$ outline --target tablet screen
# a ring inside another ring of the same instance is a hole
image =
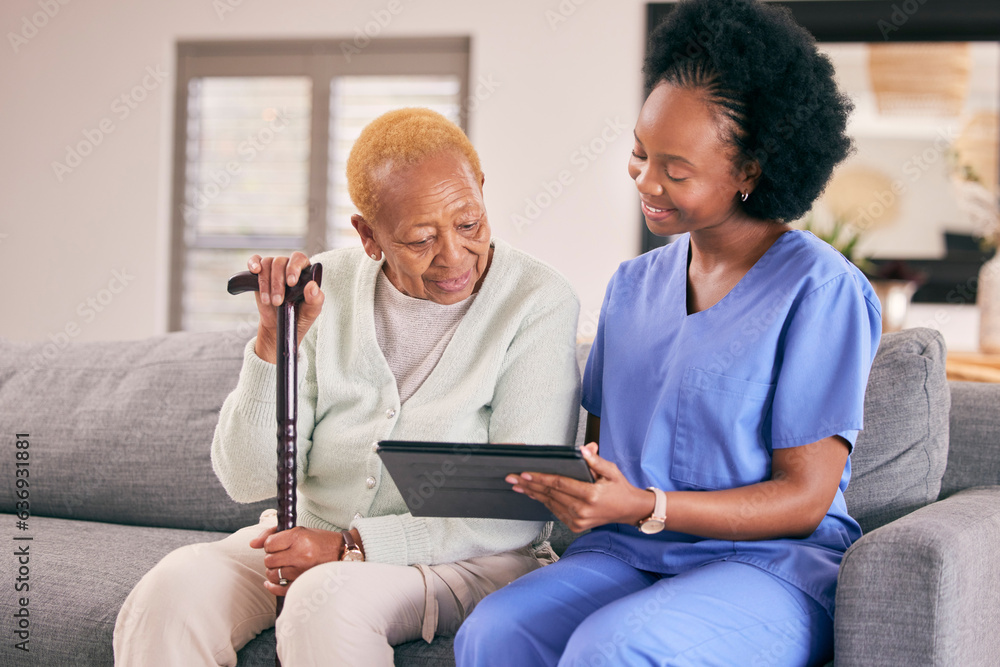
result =
[[[507,444],[422,442],[418,441],[381,441],[377,451],[413,516],[515,519],[520,520],[549,521],[555,518],[543,504],[513,490],[504,479],[508,474],[529,471],[562,475],[583,481],[594,482],[590,471],[577,446]]]

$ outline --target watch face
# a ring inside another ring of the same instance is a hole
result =
[[[359,550],[347,550],[343,555],[341,561],[364,561],[364,557]]]
[[[649,518],[642,523],[639,528],[642,533],[649,534],[654,534],[662,531],[665,526],[663,521],[653,518]]]

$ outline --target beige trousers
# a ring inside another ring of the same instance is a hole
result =
[[[278,653],[284,667],[304,665],[393,665],[393,645],[421,638],[429,642],[436,635],[452,635],[482,597],[550,561],[536,558],[530,548],[440,565],[397,566],[373,563],[333,562],[313,567],[290,585],[276,629]],[[151,667],[236,666],[238,650],[265,629],[275,625],[275,597],[264,588],[265,571],[263,550],[249,548],[249,541],[275,520],[273,513],[265,512],[258,525],[246,527],[218,542],[189,545],[171,552],[141,579],[126,600],[118,616],[114,632],[115,665],[119,667]]]

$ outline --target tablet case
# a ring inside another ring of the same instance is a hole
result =
[[[513,490],[504,479],[508,474],[529,471],[562,475],[583,481],[594,482],[590,470],[583,459],[579,447],[560,445],[489,444],[451,443],[389,440],[380,442],[377,451],[413,516],[510,519],[540,521],[550,521],[556,518],[543,504]]]

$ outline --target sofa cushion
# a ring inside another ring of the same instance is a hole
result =
[[[137,341],[70,344],[53,355],[54,344],[23,344],[0,340],[0,434],[29,433],[31,515],[142,525],[208,530],[231,531],[256,522],[263,508],[274,505],[274,501],[241,505],[230,499],[214,474],[210,460],[210,447],[222,402],[237,383],[247,336],[234,333],[174,333]],[[13,485],[4,484],[0,494],[0,511],[13,512],[15,500]],[[13,480],[13,456],[1,458],[0,472],[6,480]]]
[[[865,398],[864,429],[859,436],[852,457],[852,479],[845,495],[849,512],[866,532],[892,521],[937,499],[948,455],[950,395],[945,370],[945,346],[941,334],[933,329],[919,328],[883,335],[871,373]]]
[[[1000,485],[1000,410],[1000,384],[969,382],[950,382],[951,400],[948,462],[942,482],[941,496],[946,497],[966,488],[989,485]]]
[[[35,538],[29,542],[8,542],[12,551],[15,545],[29,545],[29,591],[16,592],[12,584],[0,588],[0,606],[4,611],[4,644],[0,651],[0,665],[64,665],[111,666],[113,662],[112,636],[117,615],[126,597],[142,577],[170,551],[187,544],[217,540],[226,535],[219,533],[115,525],[32,516],[29,534]],[[12,647],[14,640],[12,614],[19,608],[15,601],[22,596],[28,598],[29,630],[29,654],[24,654]],[[0,515],[4,525],[14,525],[13,516]],[[11,563],[14,559],[7,557],[4,562]]]
[[[394,667],[455,667],[454,651],[454,636],[435,637],[431,644],[419,639],[394,646]],[[262,632],[243,647],[237,654],[237,667],[273,667],[275,663],[275,630],[271,628]]]

